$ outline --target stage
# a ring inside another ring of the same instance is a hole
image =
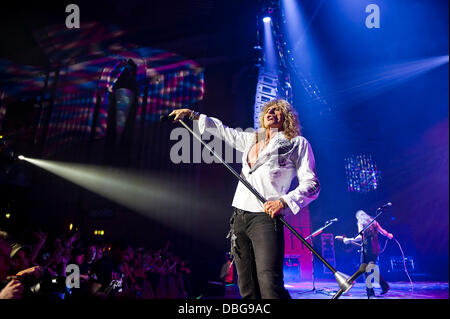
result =
[[[91,1],[81,0],[70,4],[59,1],[35,1],[25,6],[19,1],[1,1],[0,9],[0,299],[77,300],[94,299],[179,300],[184,314],[189,314],[186,300],[215,299],[228,305],[241,298],[237,286],[237,273],[250,289],[242,295],[259,295],[253,288],[259,284],[264,296],[286,297],[282,277],[292,299],[332,299],[340,286],[345,290],[354,278],[358,283],[339,299],[367,299],[363,274],[386,287],[379,274],[390,283],[390,291],[383,296],[377,286],[374,299],[403,300],[449,300],[449,62],[449,1],[260,0],[256,1],[172,0]],[[331,309],[336,314],[351,315],[352,306],[342,311]],[[301,308],[289,300],[272,303]]]
[[[429,282],[424,281],[420,282],[413,282],[413,290],[411,293],[411,286],[409,282],[389,282],[391,289],[386,295],[380,295],[381,289],[375,287],[375,293],[377,296],[370,299],[449,299],[449,286],[448,282]],[[293,299],[331,299],[332,295],[337,291],[337,286],[336,282],[329,280],[320,280],[315,283],[316,291],[312,291],[312,282],[286,282],[285,285]],[[338,299],[367,299],[364,283],[357,282],[354,286],[348,293]],[[225,299],[239,299],[237,286],[228,286]]]

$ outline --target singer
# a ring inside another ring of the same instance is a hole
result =
[[[380,251],[380,247],[378,239],[378,232],[390,239],[392,239],[393,235],[382,228],[376,220],[374,222],[372,217],[362,210],[357,210],[356,215],[358,228],[358,232],[360,232],[368,225],[372,223],[362,234],[354,238],[344,238],[343,240],[344,244],[358,243],[362,242],[361,257],[361,262],[368,265],[371,263],[376,264]],[[382,294],[386,294],[390,288],[387,282],[384,280],[380,273],[379,282],[382,289]],[[375,296],[374,289],[367,287],[367,296],[369,297]]]
[[[174,116],[176,121],[188,115],[198,127],[200,133],[207,131],[216,136],[243,153],[243,163],[241,175],[267,200],[264,205],[239,181],[233,201],[234,211],[230,220],[231,250],[235,263],[238,276],[238,285],[242,299],[287,299],[291,297],[284,287],[283,273],[284,243],[283,225],[276,216],[291,212],[295,214],[319,196],[320,186],[316,173],[313,153],[309,142],[300,135],[300,128],[296,112],[287,101],[280,99],[271,101],[265,104],[259,118],[261,130],[251,133],[229,128],[216,118],[211,118],[188,109],[175,110],[168,116]],[[293,178],[298,178],[298,186],[291,189]]]

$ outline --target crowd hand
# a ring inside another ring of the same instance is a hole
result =
[[[394,237],[392,233],[389,233],[387,237],[389,238],[387,239],[393,239]]]
[[[69,247],[76,241],[79,240],[80,236],[80,233],[76,232],[78,233],[75,233],[71,236],[69,238],[66,243],[66,246]]]
[[[40,232],[33,232],[33,234],[38,241],[37,244],[35,244],[29,256],[29,260],[30,264],[35,264],[34,262],[42,247],[45,243],[47,238],[47,233],[42,232],[38,231]]]
[[[186,116],[190,116],[191,115],[193,111],[189,109],[177,109],[173,111],[169,114],[169,117],[174,116],[175,116],[174,120],[175,122],[182,119]]]
[[[185,267],[181,267],[180,271],[181,269],[181,271],[187,273],[185,274],[190,274],[190,272],[191,272],[189,268]]]
[[[63,247],[63,243],[62,239],[58,238],[55,240],[55,248],[58,249]]]
[[[50,257],[50,259],[55,259],[59,257],[64,252],[66,248],[61,246],[54,250]]]
[[[132,267],[130,267],[127,263],[123,263],[122,265],[122,269],[125,274],[130,274],[132,271]]]
[[[177,263],[174,263],[171,267],[170,265],[169,272],[174,273],[176,269]]]
[[[183,272],[188,275],[191,273],[190,269],[186,268],[183,268],[182,271]]]
[[[133,270],[132,267],[129,267],[128,264],[125,263],[122,268],[123,271],[125,275],[125,279],[128,278],[134,283],[135,281],[133,274]]]
[[[44,271],[44,268],[40,266],[34,266],[21,271],[16,274],[16,276],[23,276],[25,277],[32,276],[36,279],[40,278],[42,275]]]
[[[49,257],[46,261],[44,266],[46,267],[50,265],[54,262],[58,260],[58,259],[61,255],[63,252],[65,248],[63,247],[57,247],[51,254]]]
[[[64,251],[64,253],[62,255],[62,263],[66,265],[69,261],[71,256],[71,250],[68,248],[67,247]]]
[[[274,218],[282,212],[283,206],[280,200],[276,200],[274,201],[266,201],[264,204],[264,211],[273,218]]]
[[[169,247],[171,242],[168,240],[166,243],[164,248],[162,252],[163,255],[166,254],[167,251]]]
[[[134,271],[134,276],[136,277],[145,278],[146,276],[146,272],[145,274],[146,270],[143,268],[139,268]]]
[[[352,239],[350,238],[344,238],[343,241],[344,245],[345,243],[346,245],[351,243],[352,241]]]
[[[85,281],[88,281],[90,279],[89,276],[90,275],[84,274],[80,274],[80,278]]]
[[[23,296],[22,295],[24,289],[22,283],[18,280],[14,279],[9,282],[0,292],[0,299],[19,299]]]
[[[43,232],[34,232],[33,234],[38,240],[40,244],[42,244],[46,241],[47,237],[47,233]]]

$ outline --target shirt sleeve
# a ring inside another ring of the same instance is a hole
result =
[[[314,156],[309,142],[305,139],[303,139],[298,147],[296,162],[297,175],[299,184],[296,188],[285,195],[281,196],[286,202],[291,211],[296,214],[303,208],[318,197],[320,190],[320,184],[316,173]]]
[[[200,114],[199,119],[194,121],[194,125],[198,125],[198,129],[201,135],[206,131],[217,137],[218,137],[225,141],[227,144],[241,152],[243,152],[251,141],[253,137],[253,134],[249,132],[245,132],[240,129],[236,129],[230,128],[225,125],[219,120],[217,118],[209,117],[203,114]]]

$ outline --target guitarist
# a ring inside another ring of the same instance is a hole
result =
[[[354,238],[343,238],[344,244],[348,244],[361,243],[362,247],[361,252],[361,263],[365,263],[368,265],[369,263],[376,264],[380,251],[380,247],[378,239],[378,232],[390,239],[394,238],[392,234],[383,229],[377,221],[374,221],[362,234]],[[356,215],[357,223],[359,232],[372,222],[373,218],[362,210],[357,210]],[[382,289],[382,295],[388,292],[390,288],[387,282],[380,275],[379,277],[380,285]],[[368,297],[375,296],[373,288],[367,288],[367,293]]]

